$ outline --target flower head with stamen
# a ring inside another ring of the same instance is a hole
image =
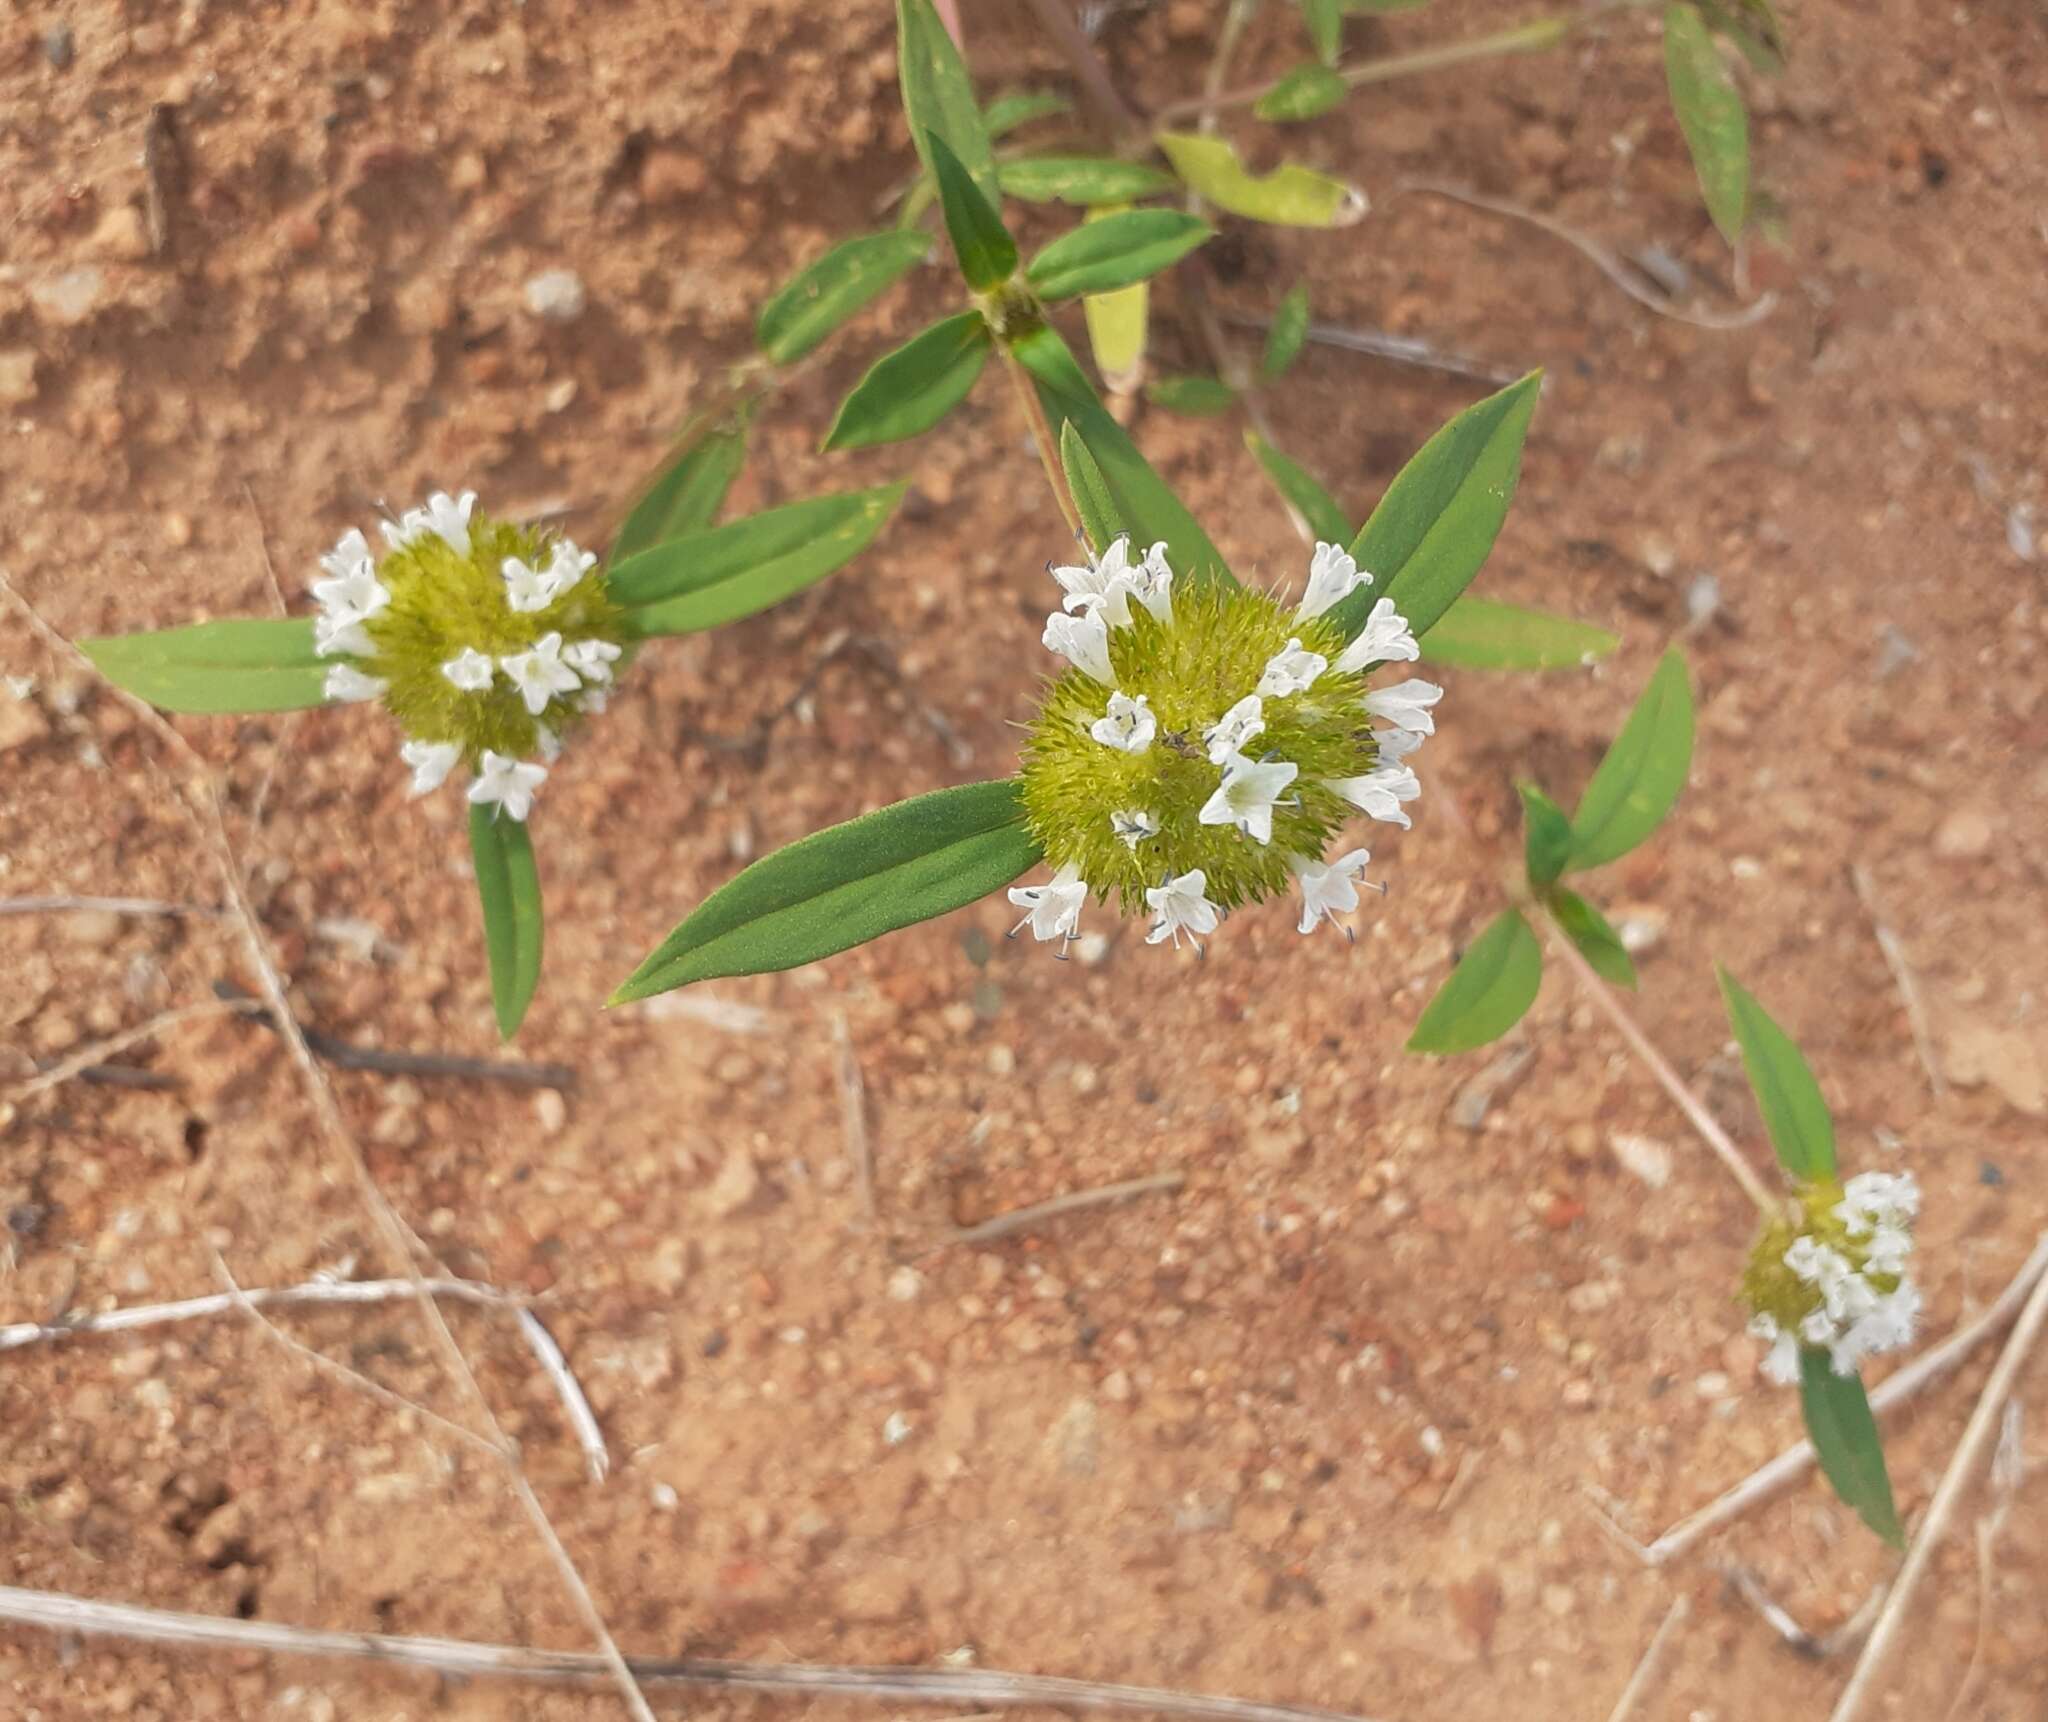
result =
[[[1151,921],[1148,943],[1204,939],[1230,908],[1300,889],[1303,932],[1356,907],[1363,849],[1323,862],[1332,840],[1359,813],[1405,825],[1420,782],[1404,760],[1433,727],[1438,688],[1410,681],[1374,692],[1367,675],[1382,662],[1416,656],[1413,634],[1385,599],[1374,609],[1358,646],[1347,639],[1333,608],[1370,579],[1333,545],[1319,549],[1304,602],[1292,608],[1262,590],[1174,574],[1162,545],[1139,557],[1119,539],[1087,565],[1055,568],[1064,601],[1046,620],[1044,644],[1068,661],[1049,686],[1024,748],[1020,792],[1027,823],[1054,873],[1052,882],[1011,892],[1039,937],[1069,937],[1081,903],[1090,897]]]
[[[1771,1380],[1787,1385],[1799,1379],[1801,1351],[1825,1351],[1836,1374],[1854,1374],[1865,1357],[1910,1344],[1921,1308],[1921,1294],[1906,1273],[1912,1246],[1911,1225],[1920,1205],[1917,1184],[1910,1174],[1862,1173],[1841,1184],[1831,1179],[1808,1183],[1798,1192],[1796,1209],[1769,1223],[1754,1247],[1743,1281],[1743,1300],[1751,1313],[1750,1332],[1771,1346],[1761,1367]]]
[[[381,700],[406,737],[399,750],[415,795],[431,792],[461,766],[472,775],[467,798],[512,819],[525,820],[547,767],[531,760],[553,758],[561,737],[583,713],[597,708],[629,646],[622,613],[593,572],[597,558],[562,537],[481,513],[473,493],[435,493],[424,505],[383,524],[381,555],[353,528],[321,560],[323,575],[311,588],[322,609],[315,625],[316,650],[331,663],[325,686],[330,701]]]

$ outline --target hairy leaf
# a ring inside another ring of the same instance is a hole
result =
[[[943,140],[988,204],[996,204],[1000,195],[988,130],[962,58],[930,0],[897,0],[900,89],[913,146],[927,171],[937,171],[927,141],[934,134]]]
[[[1027,91],[1007,92],[990,100],[984,115],[987,134],[992,139],[999,138],[1034,120],[1071,112],[1071,103],[1055,91]]]
[[[711,525],[745,462],[754,402],[748,401],[723,423],[706,428],[696,420],[686,425],[678,440],[684,446],[643,489],[609,548],[607,562],[610,566],[672,537]]]
[[[1324,64],[1309,62],[1296,67],[1284,75],[1256,101],[1253,112],[1257,118],[1274,123],[1303,121],[1320,116],[1341,104],[1349,93],[1349,86],[1341,75]]]
[[[1145,395],[1150,402],[1164,410],[1186,416],[1203,417],[1214,416],[1230,409],[1237,400],[1236,392],[1217,378],[1194,374],[1160,376],[1146,385]]]
[[[1003,223],[993,201],[984,195],[948,144],[935,134],[928,134],[926,144],[933,166],[944,222],[964,280],[976,292],[986,292],[1008,280],[1017,267],[1018,255],[1016,243]]]
[[[1125,530],[1102,472],[1075,422],[1070,419],[1060,429],[1060,450],[1066,483],[1093,551],[1098,557]]]
[[[1526,783],[1517,785],[1525,816],[1525,865],[1529,882],[1539,890],[1552,884],[1561,874],[1571,853],[1572,835],[1570,821],[1559,806],[1535,784]]]
[[[1310,316],[1309,300],[1305,283],[1296,283],[1277,306],[1268,331],[1260,372],[1267,381],[1276,380],[1286,372],[1300,352],[1306,338]]]

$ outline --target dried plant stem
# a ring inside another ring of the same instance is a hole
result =
[[[923,1253],[956,1246],[980,1244],[1017,1233],[1046,1220],[1066,1214],[1153,1192],[1178,1190],[1185,1183],[1185,1174],[1176,1169],[1085,1191],[1072,1192],[995,1217],[936,1240]]]
[[[1157,1713],[1224,1722],[1369,1722],[1366,1718],[1304,1706],[1268,1704],[1200,1694],[981,1669],[935,1669],[633,1658],[629,1670],[648,1686],[686,1687],[931,1704]],[[307,1628],[80,1599],[49,1592],[0,1586],[0,1621],[64,1632],[165,1644],[219,1647],[259,1653],[332,1657],[414,1667],[453,1676],[592,1683],[607,1677],[606,1660],[586,1653],[536,1650],[442,1638],[406,1637]]]
[[[0,898],[0,916],[79,912],[93,912],[136,917],[174,917],[221,918],[225,911],[208,906],[140,898],[79,895],[43,895]]]
[[[1962,1437],[1941,1480],[1851,1679],[1831,1715],[1831,1722],[1855,1722],[1876,1689],[1905,1616],[1965,1490],[1971,1485],[1997,1437],[2005,1404],[2010,1397],[2019,1372],[2048,1323],[2048,1275],[2038,1279],[1985,1386]]]
[[[1661,1669],[1666,1647],[1671,1637],[1690,1612],[1690,1600],[1682,1594],[1673,1603],[1649,1644],[1609,1717],[1609,1722],[1630,1722]]]
[[[1936,1056],[1928,1010],[1900,938],[1887,922],[1868,870],[1858,863],[1849,868],[1852,885],[1870,917],[1875,941],[1900,993],[1915,1051],[1937,1101],[1945,1096],[1947,1087]]]
[[[1599,976],[1565,931],[1545,913],[1541,914],[1552,945],[1575,976],[1619,1030],[1631,1048],[1685,1116],[1694,1129],[1730,1173],[1766,1220],[1777,1217],[1784,1203],[1771,1192],[1715,1119],[1635,1022],[1610,986]]]
[[[463,1392],[502,1465],[508,1484],[549,1557],[635,1721],[654,1722],[653,1714],[631,1674],[582,1577],[525,1475],[516,1446],[502,1429],[468,1361],[421,1274],[402,1220],[380,1189],[342,1115],[333,1090],[290,1009],[284,985],[251,900],[229,836],[219,792],[207,764],[181,733],[148,703],[106,681],[112,692],[188,768],[189,778],[178,790],[222,876],[225,910],[235,922],[262,997],[298,1071],[323,1136],[343,1160],[385,1246],[403,1266],[416,1303],[451,1376]],[[98,670],[17,591],[6,569],[0,566],[0,597],[11,602],[50,650],[98,676]]]
[[[185,1022],[246,1012],[251,1006],[229,1001],[210,1001],[165,1011],[130,1029],[87,1046],[19,1084],[12,1092],[17,1100],[24,1101],[55,1088],[92,1068],[102,1065],[107,1058]]]
[[[1085,542],[1085,533],[1076,507],[1067,487],[1059,447],[1036,391],[1034,383],[1022,364],[999,338],[1004,367],[1024,414],[1047,479],[1068,528],[1077,540]]]
[[[1072,67],[1089,101],[1112,136],[1137,129],[1144,120],[1124,98],[1086,34],[1081,29],[1066,0],[1029,0],[1030,8]]]
[[[1443,352],[1421,338],[1394,334],[1381,329],[1361,329],[1315,320],[1305,326],[1304,339],[1310,343],[1330,346],[1397,364],[1458,376],[1500,388],[1526,375],[1531,366],[1505,367],[1462,355]],[[1271,330],[1271,316],[1225,309],[1220,314],[1227,324],[1262,332]]]
[[[1883,1415],[1960,1365],[1979,1345],[2011,1323],[2032,1292],[2048,1281],[2048,1233],[2044,1233],[2000,1296],[1967,1325],[1892,1374],[1869,1394],[1873,1412]],[[1684,1518],[1646,1546],[1630,1544],[1649,1566],[1662,1566],[1683,1555],[1703,1539],[1796,1483],[1817,1461],[1812,1443],[1803,1441],[1780,1454],[1707,1505]]]

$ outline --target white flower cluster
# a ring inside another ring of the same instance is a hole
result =
[[[1159,730],[1145,695],[1118,690],[1109,647],[1112,631],[1133,625],[1133,602],[1164,626],[1173,623],[1173,576],[1161,541],[1135,559],[1128,538],[1118,538],[1090,565],[1052,568],[1065,597],[1045,625],[1042,644],[1109,689],[1106,712],[1087,732],[1103,746],[1139,755],[1153,746]],[[1293,637],[1267,662],[1255,686],[1200,737],[1208,760],[1219,772],[1218,786],[1196,816],[1201,824],[1233,827],[1252,844],[1272,842],[1273,815],[1301,771],[1293,761],[1247,751],[1266,728],[1264,702],[1306,692],[1333,664]],[[1412,678],[1364,697],[1365,710],[1389,726],[1375,732],[1377,758],[1371,771],[1326,785],[1370,818],[1410,827],[1403,805],[1421,793],[1416,773],[1403,762],[1432,733],[1441,687]],[[1357,881],[1370,856],[1362,847],[1329,861],[1298,854],[1287,859],[1303,897],[1299,930],[1304,934],[1359,903]],[[1152,917],[1147,943],[1203,938],[1214,931],[1224,911],[1207,897],[1208,876],[1198,867],[1144,891]],[[1008,890],[1038,940],[1073,939],[1090,888],[1076,865],[1066,865],[1047,884]],[[1337,672],[1359,672],[1379,662],[1417,660],[1420,648],[1406,621],[1384,597],[1333,663]],[[1318,618],[1374,578],[1338,545],[1318,542],[1296,619]],[[1112,830],[1133,850],[1161,828],[1154,813],[1135,807],[1111,814]]]
[[[351,660],[375,660],[379,650],[366,625],[392,603],[392,592],[380,577],[378,559],[362,532],[352,527],[320,561],[326,576],[311,586],[321,611],[314,624],[317,655],[340,659],[327,672],[323,691],[330,702],[367,701],[383,697],[391,683]],[[468,645],[438,666],[453,688],[472,695],[487,695],[501,674],[535,719],[559,696],[569,696],[576,711],[601,712],[621,646],[595,637],[565,643],[560,631],[549,631],[524,650],[495,657]],[[545,609],[581,582],[597,564],[597,557],[565,539],[557,539],[538,568],[513,555],[500,560],[504,604],[513,613],[531,614]],[[474,491],[456,496],[436,491],[425,504],[380,527],[390,553],[436,536],[458,557],[471,557]],[[525,820],[547,769],[485,749],[466,796],[474,804],[495,804],[512,819]],[[406,740],[399,752],[412,773],[411,791],[416,797],[438,788],[465,756],[461,742]],[[560,754],[559,739],[545,726],[536,726],[541,754],[550,762]]]
[[[1846,1231],[1851,1250],[1838,1249],[1803,1231],[1783,1251],[1782,1264],[1816,1295],[1814,1307],[1791,1329],[1766,1312],[1756,1314],[1750,1332],[1772,1346],[1762,1366],[1769,1379],[1784,1386],[1798,1381],[1800,1350],[1826,1348],[1836,1374],[1853,1374],[1865,1357],[1910,1344],[1921,1308],[1920,1292],[1906,1274],[1913,1243],[1910,1226],[1919,1209],[1919,1191],[1911,1174],[1862,1173],[1848,1180],[1832,1212]]]

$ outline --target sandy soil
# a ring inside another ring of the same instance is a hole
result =
[[[1122,937],[1084,965],[1004,943],[996,901],[805,972],[693,994],[698,1010],[596,1011],[629,962],[744,857],[901,794],[1008,770],[1060,530],[994,378],[937,439],[836,461],[810,451],[868,356],[946,307],[936,272],[889,300],[769,413],[735,508],[904,473],[917,487],[876,551],[813,595],[728,633],[648,651],[610,717],[551,778],[536,826],[551,907],[548,978],[518,1051],[575,1067],[569,1094],[340,1074],[339,1100],[381,1186],[453,1271],[536,1292],[600,1414],[617,1469],[592,1486],[553,1396],[506,1322],[479,1311],[450,1317],[619,1639],[646,1652],[978,1663],[1312,1702],[1407,1721],[1604,1718],[1675,1596],[1694,1606],[1641,1718],[1821,1717],[1847,1665],[1800,1659],[1723,1582],[1739,1562],[1817,1632],[1851,1615],[1890,1560],[1816,1483],[1656,1573],[1605,1536],[1590,1501],[1652,1535],[1794,1438],[1796,1405],[1759,1382],[1729,1298],[1747,1206],[1561,974],[1517,1037],[1531,1058],[1473,1131],[1451,1109],[1486,1059],[1424,1064],[1399,1051],[1421,1003],[1497,900],[1521,774],[1573,796],[1660,649],[1683,637],[1703,707],[1693,785],[1666,834],[1597,883],[1646,932],[1641,1019],[1745,1141],[1760,1143],[1709,978],[1729,961],[1804,1042],[1858,1163],[1911,1167],[1928,1187],[1924,1270],[1937,1334],[1994,1293],[2044,1226],[2048,609],[2013,513],[2047,522],[2048,61],[2036,13],[1804,7],[1791,74],[1758,92],[1758,151],[1783,238],[1755,263],[1774,315],[1733,335],[1653,319],[1540,234],[1389,190],[1407,172],[1461,179],[1723,280],[1642,27],[1548,58],[1384,88],[1295,138],[1376,190],[1379,212],[1343,236],[1241,231],[1223,252],[1232,304],[1258,310],[1305,277],[1320,314],[1551,372],[1516,507],[1485,588],[1613,625],[1626,645],[1601,671],[1539,680],[1452,675],[1416,829],[1375,842],[1394,889],[1344,942],[1299,942],[1282,913],[1240,916],[1198,970]],[[594,537],[668,427],[746,341],[753,306],[905,173],[886,5],[156,6],[33,1],[0,22],[0,564],[59,630],[82,634],[299,605],[318,551],[380,499],[460,483]],[[0,1575],[16,1585],[305,1624],[581,1646],[584,1634],[491,1463],[228,1320],[12,1352],[0,1364]],[[357,1190],[269,1035],[219,1018],[170,1029],[135,1056],[176,1085],[155,1093],[73,1084],[0,1113],[1,1320],[211,1291],[216,1248],[245,1285],[387,1271]],[[185,725],[222,777],[251,887],[307,1023],[385,1047],[494,1050],[456,798],[409,804],[382,719],[359,711]],[[0,894],[95,891],[214,903],[220,887],[145,729],[8,617],[0,668],[34,686],[0,702]],[[0,1632],[0,1711],[24,1718],[596,1718],[615,1700],[213,1654],[174,1654]],[[233,931],[210,919],[0,918],[0,1034],[8,1077],[249,974]],[[2037,1472],[2018,1493],[1984,1586],[1968,1534],[1940,1554],[1881,1715],[1973,1718],[2037,1717],[2048,1685],[2048,1501]],[[1472,386],[1322,353],[1272,405],[1280,433],[1359,509]],[[1242,569],[1292,570],[1300,554],[1229,426],[1148,416],[1137,431]],[[281,1318],[290,1331],[421,1403],[457,1410],[422,1326],[396,1307]],[[1105,51],[1144,101],[1192,88],[1218,7],[1177,1],[1112,25]],[[930,1248],[958,1223],[1168,1167],[1186,1186],[983,1248]],[[1982,1361],[1899,1421],[1891,1457],[1903,1509],[1922,1510],[1982,1382]],[[1848,870],[1858,863],[1905,940],[1951,1086],[1936,1097]],[[973,58],[989,85],[1064,75],[1020,13],[969,3]],[[1504,23],[1509,6],[1442,3],[1427,18],[1354,26],[1361,51]],[[834,1024],[843,1019],[868,1089],[872,1192],[843,1135]],[[157,102],[176,106],[158,253],[140,153]],[[536,320],[522,284],[566,267],[587,287],[580,320]],[[1294,51],[1278,16],[1252,33],[1245,66],[1278,69]],[[1613,1152],[1630,1135],[1662,1145],[1654,1187]],[[1169,294],[1161,348],[1193,357]]]

